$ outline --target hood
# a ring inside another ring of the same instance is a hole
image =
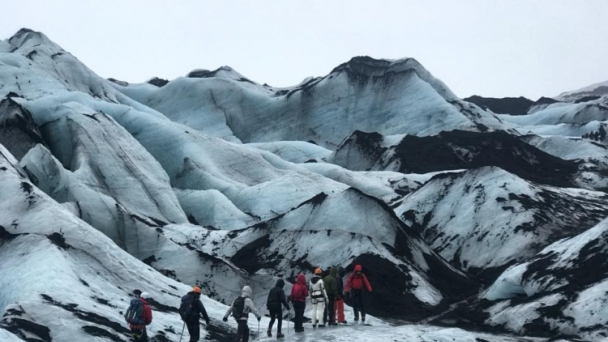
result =
[[[341,277],[343,277],[345,274],[345,270],[344,268],[340,266],[338,269],[338,272]]]
[[[278,279],[276,284],[275,286],[279,288],[283,288],[285,284],[285,281],[282,279]]]
[[[244,286],[242,290],[242,292],[241,296],[244,297],[251,297],[252,293],[252,291],[251,287],[247,286]]]
[[[296,281],[297,283],[302,285],[306,285],[306,279],[304,275],[302,274],[298,274],[300,275],[297,275]]]
[[[358,264],[356,266],[355,264],[354,270],[355,272],[360,271],[362,271],[362,266]]]
[[[338,269],[336,267],[332,267],[330,270],[329,275],[330,275],[335,278],[338,274]]]
[[[317,282],[321,281],[321,278],[319,276],[315,276],[311,279],[311,283],[314,284],[318,283]]]

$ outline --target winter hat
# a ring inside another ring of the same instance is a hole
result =
[[[151,295],[150,294],[146,292],[142,292],[140,296],[140,298],[146,299],[150,299],[151,297]]]
[[[316,268],[314,272],[317,276],[318,275],[322,274],[322,269],[320,268]]]
[[[202,292],[200,288],[201,287],[195,286],[192,288],[192,292],[200,294],[202,294]]]

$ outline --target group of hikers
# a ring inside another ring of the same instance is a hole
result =
[[[267,300],[267,308],[271,319],[267,331],[268,337],[272,337],[273,325],[277,322],[277,339],[285,337],[282,333],[283,307],[289,312],[292,305],[295,314],[294,321],[295,332],[300,333],[304,332],[303,324],[307,298],[310,297],[312,306],[312,328],[338,325],[347,323],[344,314],[344,300],[345,296],[351,300],[354,311],[354,320],[365,322],[366,316],[364,297],[366,292],[372,292],[372,288],[360,265],[355,265],[354,271],[348,276],[345,285],[343,279],[346,271],[341,267],[332,267],[324,278],[322,268],[316,268],[313,276],[307,284],[305,274],[298,274],[292,287],[290,295],[286,297],[284,290],[285,283],[284,279],[279,279],[274,287],[269,292]],[[137,298],[132,299],[129,307],[124,316],[132,332],[136,342],[147,342],[146,326],[152,322],[152,313],[148,302],[152,299],[149,294],[137,290],[133,292]],[[190,334],[190,342],[197,342],[200,338],[200,330],[199,319],[203,317],[208,327],[210,321],[204,306],[200,300],[201,292],[200,287],[196,286],[187,295],[182,298],[179,313]],[[260,321],[262,316],[255,307],[251,298],[253,290],[248,286],[244,286],[241,294],[232,304],[223,317],[223,321],[227,322],[230,315],[234,317],[238,325],[235,342],[247,342],[249,338],[248,316],[251,312]]]

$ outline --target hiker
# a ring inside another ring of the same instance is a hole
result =
[[[306,279],[303,274],[299,274],[296,278],[296,282],[293,286],[289,297],[291,302],[292,302],[295,314],[294,324],[295,332],[298,333],[304,332],[303,324],[303,320],[304,316],[306,298],[309,296],[309,292],[306,286]]]
[[[337,291],[336,296],[334,307],[335,316],[338,323],[346,324],[347,322],[344,315],[344,285],[343,278],[345,274],[344,268],[340,266],[338,269],[338,275],[336,278],[336,287]]]
[[[335,267],[331,267],[329,273],[323,280],[324,285],[327,295],[328,301],[325,310],[326,314],[324,317],[324,321],[328,323],[328,325],[337,325],[335,318],[335,312],[334,308],[335,302],[338,292],[337,281],[338,269]]]
[[[278,279],[275,287],[270,290],[267,300],[267,308],[270,314],[271,320],[269,324],[267,333],[268,337],[272,337],[272,328],[274,324],[275,320],[277,320],[277,338],[282,338],[285,336],[281,333],[282,325],[282,305],[288,310],[290,310],[290,307],[286,299],[283,289],[285,282],[283,279]]]
[[[179,313],[187,328],[190,335],[190,342],[197,342],[200,338],[200,331],[199,318],[202,316],[206,323],[207,328],[209,326],[210,320],[205,308],[200,299],[202,292],[199,286],[194,286],[191,292],[182,297]]]
[[[248,286],[244,286],[242,290],[241,296],[235,299],[223,318],[223,322],[227,322],[229,315],[232,314],[238,324],[238,328],[236,337],[234,341],[237,342],[241,341],[248,342],[249,336],[249,328],[247,323],[249,312],[253,313],[257,318],[258,322],[261,320],[261,316],[255,307],[252,300],[251,301],[252,289]]]
[[[365,315],[364,292],[366,290],[371,293],[372,292],[372,288],[369,283],[366,276],[362,272],[362,266],[358,264],[354,266],[354,272],[348,277],[347,282],[345,286],[345,291],[349,297],[353,300],[354,318],[356,323],[359,319],[359,312],[361,313],[361,317],[363,324],[365,321]]]
[[[139,297],[131,300],[128,308],[124,316],[125,320],[129,325],[135,342],[147,342],[148,340],[146,326],[150,324],[152,320],[152,312],[148,303],[152,296],[146,292],[142,292]]]
[[[317,328],[317,322],[321,323],[318,327],[324,327],[326,323],[323,323],[323,317],[325,305],[328,300],[327,295],[323,281],[321,278],[322,272],[321,267],[314,270],[315,275],[311,280],[309,286],[311,294],[311,301],[313,306],[312,315],[312,324],[313,328]]]

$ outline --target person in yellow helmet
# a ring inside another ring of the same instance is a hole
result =
[[[322,268],[318,268],[314,270],[315,276],[311,279],[309,285],[311,296],[311,301],[313,306],[312,317],[312,322],[313,328],[317,328],[317,322],[320,322],[319,327],[325,327],[324,318],[324,314],[325,306],[328,301],[328,297],[325,288],[324,283],[321,277],[322,275]]]

